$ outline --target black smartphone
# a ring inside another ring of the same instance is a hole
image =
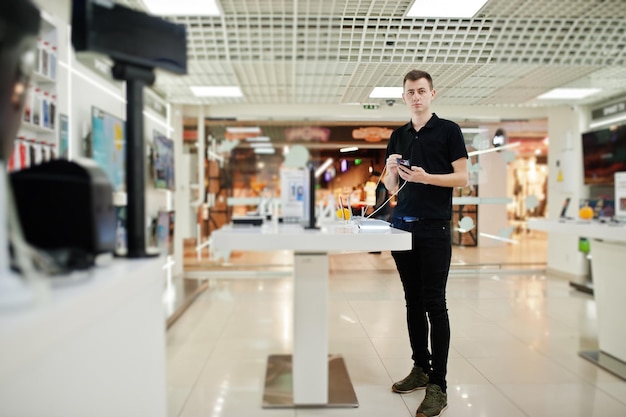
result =
[[[398,164],[409,168],[411,167],[410,162],[408,159],[402,159],[398,158],[397,160]]]
[[[560,218],[564,219],[568,217],[566,215],[570,202],[571,198],[570,197],[566,197],[564,201],[560,215]]]

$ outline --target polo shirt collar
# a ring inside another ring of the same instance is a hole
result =
[[[434,113],[433,112],[431,117],[424,126],[424,127],[431,128],[440,120],[436,114]],[[404,131],[408,133],[409,132],[413,129],[412,121],[410,119],[409,122],[405,125],[404,130]]]

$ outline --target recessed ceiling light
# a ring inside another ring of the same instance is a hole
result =
[[[479,10],[484,6],[487,0],[415,0],[406,15],[408,17],[417,17],[421,18],[434,17],[465,18],[469,18],[474,17]]]
[[[340,152],[344,153],[349,152],[353,152],[359,150],[359,148],[355,146],[351,147],[348,147],[340,148]]]
[[[239,86],[191,86],[190,88],[194,95],[198,97],[243,97],[243,94]]]
[[[488,129],[484,128],[474,128],[464,127],[466,128],[461,128],[462,133],[465,134],[479,134],[488,131]]]
[[[221,13],[217,4],[216,0],[204,0],[200,1],[196,0],[142,0],[148,11],[152,14],[166,16],[181,16],[185,15],[192,16],[219,16]]]
[[[375,87],[370,94],[368,98],[402,98],[403,88],[401,87]]]
[[[257,134],[257,135],[261,133],[261,128],[257,126],[236,126],[232,127],[226,127],[226,131],[229,133],[234,134]]]
[[[601,89],[595,88],[556,88],[536,97],[539,99],[581,99],[597,93],[601,91]]]
[[[271,147],[263,147],[261,148],[255,148],[254,151],[255,154],[275,154],[275,148]]]

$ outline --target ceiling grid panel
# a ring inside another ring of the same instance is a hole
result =
[[[539,103],[531,96],[535,90],[519,86],[535,81],[535,87],[546,90],[564,85],[615,85],[614,89],[595,95],[594,100],[626,93],[621,70],[626,63],[626,2],[621,0],[490,0],[473,19],[409,18],[404,15],[413,0],[349,0],[341,2],[334,0],[219,0],[222,16],[175,16],[165,18],[187,26],[190,76],[178,77],[159,74],[154,88],[168,100],[197,102],[187,88],[197,82],[215,85],[226,82],[252,91],[237,102],[272,103],[296,102],[311,103],[348,103],[369,101],[368,95],[374,86],[398,85],[398,79],[410,68],[418,67],[437,72],[436,77],[440,90],[438,101],[453,104],[526,105],[555,105],[559,102]],[[209,104],[232,103],[234,99],[205,98],[200,101]],[[131,7],[146,10],[142,0],[120,0]],[[604,74],[616,74],[612,79],[603,80]],[[246,68],[256,72],[248,76]]]

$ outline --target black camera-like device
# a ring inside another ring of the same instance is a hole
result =
[[[178,74],[187,74],[187,62],[186,29],[184,25],[172,23],[156,16],[151,15],[116,4],[111,0],[74,0],[72,12],[72,44],[77,52],[86,51],[98,52],[107,55],[115,61],[124,62],[146,68],[159,68]]]
[[[112,186],[103,170],[92,160],[69,161],[60,159],[50,161],[10,174],[10,182],[25,239],[31,245],[37,248],[50,251],[66,249],[79,251],[93,256],[114,251],[115,247],[116,217],[112,194]]]

